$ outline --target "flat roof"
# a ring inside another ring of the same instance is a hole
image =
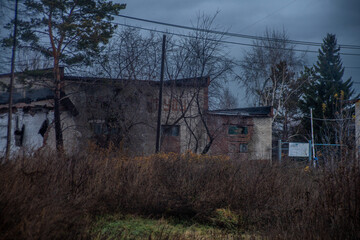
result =
[[[259,117],[271,117],[272,115],[272,107],[270,106],[267,106],[263,107],[255,107],[245,108],[225,109],[211,110],[207,113],[214,115],[231,116],[240,116]]]

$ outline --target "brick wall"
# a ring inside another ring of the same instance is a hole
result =
[[[214,135],[215,139],[211,147],[210,154],[215,155],[224,154],[229,156],[234,159],[245,160],[271,160],[271,142],[272,138],[271,117],[245,117],[237,116],[215,115],[210,115],[210,123],[211,131],[215,133]]]

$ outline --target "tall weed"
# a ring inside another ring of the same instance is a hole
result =
[[[191,153],[179,154],[159,154],[143,157],[129,157],[122,153],[94,148],[76,157],[59,157],[55,155],[44,155],[15,159],[0,166],[0,239],[84,239],[90,237],[88,228],[96,216],[120,212],[149,216],[188,218],[203,223],[241,232],[252,231],[269,238],[282,239],[353,239],[360,238],[360,179],[359,166],[355,164],[340,164],[334,169],[313,169],[293,164],[281,165],[272,165],[262,162],[231,160],[223,156],[204,156]]]

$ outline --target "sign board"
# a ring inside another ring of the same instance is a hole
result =
[[[309,143],[289,143],[289,156],[292,157],[309,157]]]

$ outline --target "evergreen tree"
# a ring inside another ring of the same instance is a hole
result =
[[[307,79],[309,83],[304,86],[304,92],[299,104],[304,117],[302,122],[305,133],[310,133],[310,108],[313,108],[314,126],[314,134],[315,142],[340,143],[344,137],[342,129],[347,123],[346,121],[350,116],[352,110],[349,101],[354,92],[352,88],[352,82],[351,78],[345,81],[342,80],[344,72],[344,68],[340,56],[340,48],[337,44],[336,36],[333,34],[327,34],[319,51],[318,59],[315,65],[311,68],[306,68],[301,77]]]
[[[111,37],[116,26],[110,22],[114,19],[113,15],[125,8],[126,4],[120,4],[105,0],[24,0],[24,6],[26,10],[27,16],[22,16],[22,20],[18,21],[18,33],[19,37],[17,38],[18,46],[34,50],[41,53],[53,61],[53,70],[54,110],[54,119],[56,142],[56,147],[59,152],[63,152],[63,142],[60,113],[60,104],[62,87],[59,64],[88,63],[90,57],[95,55],[100,49]],[[2,41],[5,46],[13,36]],[[6,27],[12,27],[10,22]]]

